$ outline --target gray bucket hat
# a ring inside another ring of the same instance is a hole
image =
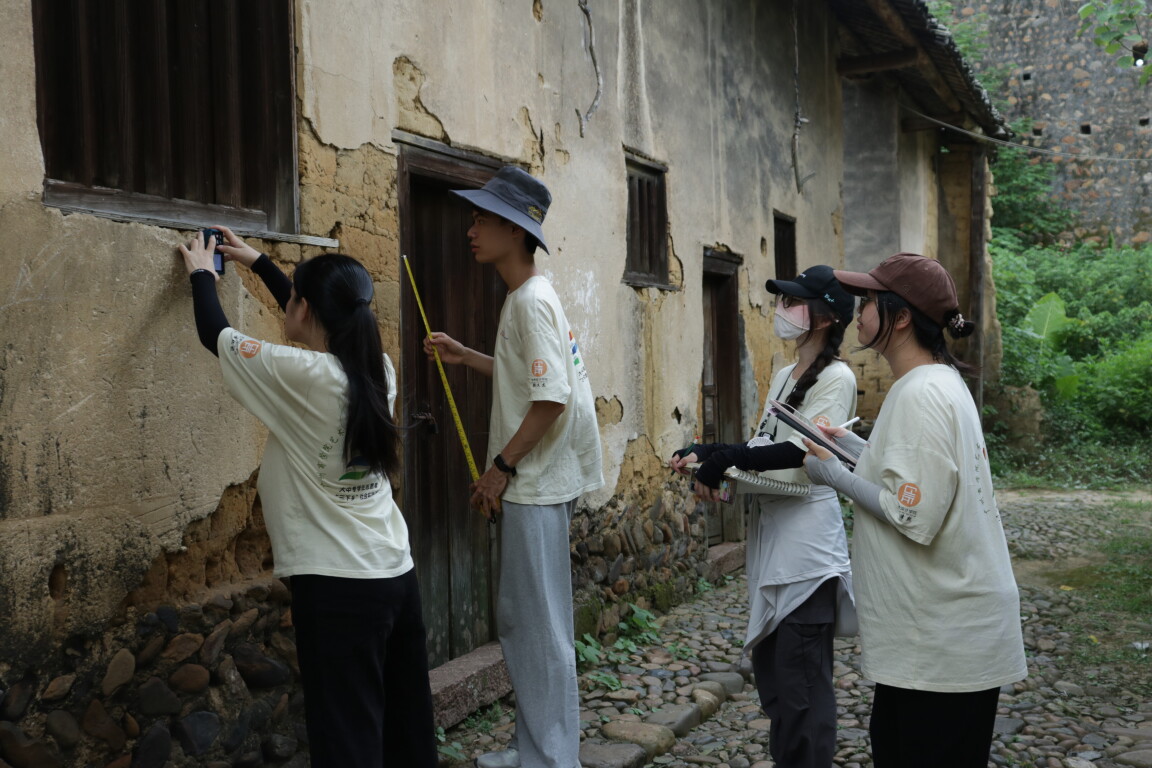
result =
[[[545,252],[551,253],[543,238],[541,226],[551,202],[551,196],[544,184],[520,168],[513,166],[504,166],[480,190],[451,190],[453,194],[463,198],[478,208],[495,214],[519,226],[534,237]]]

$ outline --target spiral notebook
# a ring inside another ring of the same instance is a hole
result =
[[[783,481],[768,477],[755,472],[730,467],[724,473],[725,477],[719,488],[721,501],[732,502],[736,495],[751,494],[761,494],[791,496],[805,496],[811,494],[811,484]],[[699,467],[699,463],[686,465],[693,470]]]

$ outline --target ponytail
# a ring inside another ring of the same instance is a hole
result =
[[[786,400],[787,405],[799,409],[808,391],[828,365],[839,359],[839,353],[845,331],[844,324],[823,300],[806,300],[810,321],[813,329],[805,332],[809,335],[815,331],[816,321],[826,318],[832,322],[825,326],[827,331],[824,345],[816,357],[800,377]]]
[[[979,372],[979,367],[962,361],[952,353],[948,347],[944,334],[945,327],[953,338],[961,338],[971,335],[975,329],[975,322],[963,319],[958,310],[952,310],[947,316],[947,325],[943,327],[896,293],[889,291],[884,291],[876,293],[876,309],[878,317],[879,329],[874,339],[861,349],[873,348],[892,334],[900,310],[909,310],[915,341],[923,348],[930,352],[934,361],[954,367],[963,375],[973,375]]]
[[[393,391],[394,383],[388,380],[377,319],[371,307],[374,290],[372,280],[365,268],[353,258],[342,254],[325,254],[301,263],[292,277],[297,296],[306,300],[316,318],[325,330],[328,350],[337,357],[348,379],[348,401],[344,440],[344,458],[349,464],[366,465],[372,470],[393,476],[399,469],[399,432],[390,415],[389,393]]]

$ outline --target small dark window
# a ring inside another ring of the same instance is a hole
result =
[[[1150,123],[1150,119],[1148,117],[1144,117],[1139,119],[1139,125],[1143,127],[1147,127]]]
[[[295,150],[293,0],[247,0],[233,3],[210,0],[156,0],[152,2],[61,0],[32,0],[37,82],[37,115],[46,170],[45,203],[133,217],[194,222],[216,221],[235,226],[288,233],[297,231],[297,163]]]
[[[797,263],[796,236],[796,227],[794,218],[778,213],[774,213],[774,245],[775,279],[790,280],[798,274]]]
[[[1092,128],[1090,123],[1080,124],[1080,133],[1084,135],[1090,135],[1092,132]]]
[[[1032,127],[1032,135],[1038,137],[1043,136],[1043,129],[1038,127]]]
[[[1030,81],[1032,78],[1032,73],[1030,72],[1024,72],[1022,75],[1022,80],[1025,81]]]
[[[667,229],[668,225],[666,190],[666,168],[628,152],[626,159],[628,194],[627,250],[624,282],[634,285],[668,287]]]

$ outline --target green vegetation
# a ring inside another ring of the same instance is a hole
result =
[[[577,668],[582,672],[607,664],[619,664],[630,663],[644,651],[644,647],[663,645],[658,633],[660,628],[655,616],[652,612],[630,603],[628,617],[617,624],[618,636],[612,645],[605,646],[589,633],[585,633],[582,638],[575,641]],[[663,646],[674,658],[684,660],[696,658],[695,650],[674,642]],[[587,676],[596,683],[609,686],[611,690],[617,690],[621,683],[610,673],[597,670]],[[609,685],[608,679],[615,680],[615,689]]]
[[[485,710],[478,710],[463,721],[462,727],[472,730],[476,730],[485,733],[490,733],[505,715],[505,710],[499,702],[494,702]]]
[[[1105,680],[1122,681],[1134,690],[1138,689],[1137,680],[1147,681],[1152,675],[1152,653],[1148,648],[1149,635],[1147,622],[1152,610],[1152,503],[1141,502],[1114,505],[1123,515],[1117,527],[1123,531],[1100,546],[1100,555],[1093,564],[1050,575],[1064,588],[1075,592],[1078,605],[1065,622],[1064,628],[1076,639],[1074,660]]]
[[[455,761],[464,761],[468,759],[468,755],[464,753],[462,744],[458,741],[448,742],[443,726],[436,729],[436,737],[438,744],[437,749],[440,754]]]
[[[589,673],[588,679],[597,684],[605,687],[610,691],[616,691],[622,689],[622,684],[617,676],[609,672],[600,670]]]
[[[1145,0],[1091,0],[1079,8],[1080,25],[1079,34],[1090,36],[1094,44],[1112,57],[1115,67],[1132,68],[1139,61],[1147,60],[1149,36],[1149,9]],[[1140,85],[1146,85],[1152,75],[1152,68],[1142,66],[1140,76]]]
[[[1070,485],[1076,487],[1105,487],[1152,480],[1152,364],[1152,296],[1146,291],[1152,277],[1152,256],[1147,249],[1105,247],[1084,243],[1073,246],[1026,244],[1016,232],[998,231],[990,244],[1004,352],[1001,383],[1009,387],[1030,387],[1038,392],[1046,414],[1037,444],[1015,452],[1006,448],[1005,421],[992,418],[990,436],[996,473],[1014,483]]]

